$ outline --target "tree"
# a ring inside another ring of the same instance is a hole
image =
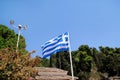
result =
[[[18,34],[17,34],[12,30],[7,27],[8,26],[2,25],[0,23],[0,49],[7,48],[14,49],[15,51],[16,47],[16,46]],[[19,48],[18,46],[19,50],[25,51],[26,45],[25,40],[23,36],[20,36]]]
[[[99,80],[104,79],[102,80],[106,79],[106,74],[108,77],[113,76],[120,76],[120,48],[116,48],[104,47],[100,46],[98,51],[96,48],[92,48],[87,45],[82,45],[77,49],[79,50],[73,51],[72,52],[72,59],[73,61],[74,75],[80,78],[78,79],[81,80],[96,79],[94,80],[101,79]],[[52,66],[50,67],[55,67],[63,69],[68,71],[69,75],[71,72],[70,73],[70,68],[69,53],[67,52],[63,51],[52,55],[50,59],[51,64]]]
[[[98,69],[99,71],[104,73],[107,72],[108,74],[108,76],[120,75],[120,48],[116,48],[104,47],[101,46],[100,48],[99,46],[100,52],[97,56],[97,57],[100,62]]]
[[[20,39],[18,49],[19,47],[18,53],[15,52],[16,48],[17,38],[18,38],[18,34],[15,34],[15,32],[7,27],[8,26],[0,25],[0,80],[27,80],[31,77],[35,77],[36,73],[36,71],[34,67],[39,66],[41,61],[40,58],[41,57],[36,56],[35,58],[31,58],[30,55],[35,52],[36,51],[34,51],[30,53],[28,53],[25,49],[26,45],[25,40],[23,36],[20,36]],[[24,54],[25,53],[27,54]]]
[[[78,76],[80,80],[87,80],[89,78],[89,74],[92,68],[93,61],[93,57],[91,56],[93,56],[93,52],[92,48],[91,48],[87,45],[82,45],[78,48],[79,49],[72,54],[74,54],[73,57],[74,57],[73,60],[75,67],[74,65],[75,75]]]

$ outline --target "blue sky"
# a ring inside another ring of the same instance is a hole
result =
[[[41,56],[41,45],[52,38],[58,36],[58,35],[63,33],[68,32],[70,33],[70,37],[71,45],[72,50],[77,50],[80,45],[86,44],[90,46],[90,47],[94,47],[98,48],[100,46],[119,47],[120,45],[120,0],[1,0],[0,3],[0,24],[3,24],[7,26],[12,29],[14,29],[17,34],[19,32],[8,23],[11,19],[15,20],[15,25],[21,24],[24,25],[24,24],[28,25],[28,29],[25,31],[21,31],[23,32],[21,34],[25,37],[27,45],[27,50],[29,51],[36,50],[36,52],[33,56],[37,55]]]

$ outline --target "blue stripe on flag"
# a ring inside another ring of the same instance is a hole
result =
[[[55,45],[60,42],[62,42],[62,39],[61,38],[59,39],[55,41],[56,40],[52,41],[51,40],[51,44],[50,42],[46,43],[46,45],[42,46],[42,48],[43,50],[48,47],[51,46]]]
[[[59,49],[54,51],[50,53],[47,53],[43,55],[43,58],[45,58],[52,55],[52,54],[62,51],[68,51],[70,49],[68,48],[61,48]]]
[[[63,46],[67,48],[68,47],[68,43],[66,44],[60,44],[49,48],[48,46],[48,49],[44,50],[43,49],[43,54],[50,51]]]
[[[61,39],[62,35],[59,35],[59,36],[52,39],[46,42],[44,45],[47,45],[53,43],[53,42],[58,40]]]
[[[69,38],[67,37],[69,37],[68,33],[67,33],[60,35],[48,41],[42,46],[42,50],[43,58],[47,57],[54,53],[56,53],[62,51],[68,51],[69,49]]]

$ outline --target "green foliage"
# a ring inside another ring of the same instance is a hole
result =
[[[5,50],[1,50],[0,53],[0,80],[27,80],[31,77],[35,77],[36,73],[35,69],[32,67],[38,66],[39,63],[40,65],[40,58],[38,57],[34,58],[30,58],[30,54],[32,53],[22,54],[14,53],[14,52],[7,50],[9,49],[3,49]]]
[[[74,54],[73,59],[74,64],[73,62],[74,66],[75,64],[74,69],[75,70],[74,74],[79,77],[80,80],[89,80],[87,79],[91,76],[90,75],[89,73],[91,72],[92,65],[93,63],[93,59],[92,55],[93,57],[93,52],[91,48],[87,45],[81,45],[78,50],[74,53],[72,54]]]
[[[104,47],[100,47],[100,54],[97,54],[97,57],[100,63],[101,64],[96,65],[98,66],[98,70],[102,72],[107,72],[109,76],[120,75],[120,51],[119,53],[120,48],[117,48],[113,49],[115,48]]]
[[[36,73],[36,71],[34,67],[37,66],[39,66],[41,61],[40,58],[41,57],[36,56],[35,58],[31,58],[30,56],[33,52],[34,54],[34,51],[30,53],[27,53],[26,49],[25,51],[26,45],[25,40],[23,36],[20,36],[20,39],[18,48],[18,52],[16,54],[16,46],[18,35],[16,34],[15,33],[13,30],[11,30],[7,27],[3,25],[0,25],[0,80],[27,80],[31,77],[35,77]]]
[[[16,45],[18,36],[19,35],[15,34],[15,32],[7,27],[8,26],[0,25],[0,49],[7,48],[11,48],[9,49],[13,48],[15,50],[16,49]],[[23,36],[20,36],[19,47],[20,52],[22,49],[22,53],[24,51],[25,53],[26,49],[25,51],[26,45],[25,40]]]
[[[73,51],[72,52],[72,58],[74,71],[74,75],[80,78],[78,79],[80,80],[84,80],[93,79],[97,80],[98,79],[104,79],[105,77],[104,73],[105,74],[108,74],[108,78],[109,76],[120,75],[120,48],[116,48],[104,47],[100,46],[98,51],[96,48],[91,48],[87,45],[82,45],[77,49],[79,50]],[[60,52],[51,56],[50,61],[51,67],[55,67],[63,69],[68,71],[69,75],[70,73],[71,75],[70,66],[69,54],[70,53],[62,51],[64,52]]]
[[[69,54],[70,53],[66,52],[62,51],[64,52],[60,52],[51,56],[50,59],[50,63],[51,67],[56,67],[61,69],[66,70],[70,72],[70,68],[68,67],[70,67]]]
[[[50,66],[50,62],[49,59],[41,59],[41,64],[38,66],[43,67],[49,67]]]
[[[56,62],[56,54],[53,54],[50,58],[50,67],[56,67],[56,64],[55,66]]]

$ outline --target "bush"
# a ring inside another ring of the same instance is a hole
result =
[[[35,77],[36,73],[35,69],[32,67],[38,66],[36,65],[40,64],[40,59],[39,57],[33,58],[32,58],[29,56],[33,53],[21,54],[22,53],[17,53],[10,51],[7,49],[2,49],[0,52],[0,80],[27,80],[31,77]]]

